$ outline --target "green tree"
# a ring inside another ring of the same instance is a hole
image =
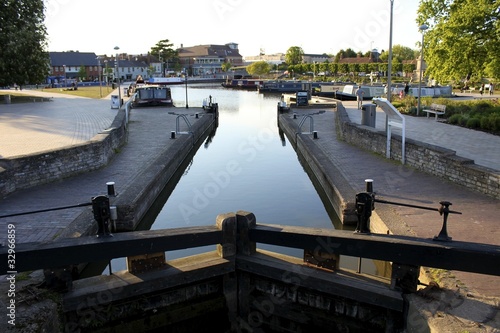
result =
[[[78,76],[82,81],[86,80],[87,74],[86,70],[85,65],[81,64],[83,65],[79,66]]]
[[[285,60],[288,65],[294,65],[302,63],[303,59],[303,55],[304,53],[301,47],[297,46],[291,46],[287,51],[285,55]]]
[[[426,75],[440,81],[459,80],[471,74],[474,80],[479,80],[486,75],[498,79],[500,75],[500,29],[499,19],[500,15],[500,2],[496,0],[438,0],[430,1],[421,1],[417,15],[417,21],[418,25],[426,23],[430,26],[424,36],[424,58],[427,64]]]
[[[50,63],[48,52],[47,53],[46,29],[44,23],[44,0],[0,0],[0,86],[4,86],[11,85],[15,83],[19,85],[30,83],[42,83],[49,73]]]
[[[162,64],[162,71],[168,68],[170,68],[169,64],[176,63],[178,58],[178,52],[172,48],[173,44],[168,39],[164,39],[159,41],[155,46],[151,47],[151,54],[157,56],[159,60]],[[162,75],[165,73],[163,71]]]
[[[268,74],[271,68],[270,64],[264,61],[257,61],[247,66],[246,71],[251,75],[255,75],[259,76],[261,75]]]
[[[338,63],[341,60],[339,59],[348,58],[356,57],[357,55],[357,53],[353,50],[350,48],[349,48],[345,50],[341,49],[335,56],[334,62]]]
[[[230,70],[232,66],[230,62],[226,61],[225,62],[221,64],[221,67],[222,71],[226,72]]]
[[[416,59],[419,53],[419,51],[414,50],[408,47],[400,45],[394,45],[392,48],[393,61],[396,61],[401,62],[404,60],[412,60]],[[385,62],[387,62],[389,57],[389,51],[383,51],[380,56],[380,59]]]

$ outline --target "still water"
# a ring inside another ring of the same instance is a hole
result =
[[[340,221],[333,211],[325,206],[321,197],[286,137],[280,135],[277,125],[276,106],[280,96],[263,94],[254,91],[232,90],[223,88],[219,85],[189,85],[187,91],[189,107],[201,107],[203,100],[210,96],[219,106],[219,125],[214,136],[198,149],[174,188],[170,188],[160,201],[158,210],[147,224],[149,229],[160,229],[209,225],[215,225],[216,215],[243,210],[254,213],[258,223],[323,228],[342,228]],[[172,86],[172,95],[176,106],[180,108],[186,105],[186,90],[184,86]],[[178,251],[167,253],[167,259],[213,250],[213,247]],[[258,245],[257,247],[302,257],[302,250],[282,249],[271,246]],[[354,269],[357,264],[355,260],[344,258],[341,262],[341,266]],[[125,269],[124,259],[117,259],[112,262],[113,270]]]

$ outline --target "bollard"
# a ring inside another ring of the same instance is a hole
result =
[[[114,189],[115,182],[108,182],[106,183],[107,187],[108,196],[116,196],[115,191],[115,187]]]
[[[175,139],[176,135],[176,132],[175,131],[171,131],[171,137],[169,138],[174,139]]]
[[[366,188],[366,192],[371,193],[373,193],[373,179],[365,179]]]
[[[293,119],[297,119],[297,114],[295,113],[293,113]]]
[[[318,139],[318,132],[317,131],[313,131],[313,139]]]
[[[199,117],[199,113],[195,113],[195,118],[198,119]]]

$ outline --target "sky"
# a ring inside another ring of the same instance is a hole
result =
[[[120,53],[145,54],[160,40],[167,39],[173,44],[173,48],[210,44],[238,43],[241,56],[257,56],[262,50],[265,54],[284,53],[292,46],[300,46],[306,54],[336,54],[339,50],[350,48],[364,53],[372,49],[389,50],[391,0],[357,0],[353,1],[339,0],[292,1],[278,0],[183,0],[177,1],[153,0],[44,0],[46,7],[45,23],[48,34],[49,51],[68,51],[93,52],[99,55],[117,53],[114,49],[118,45]],[[401,45],[416,49],[421,37],[415,18],[420,0],[394,0],[392,45]]]

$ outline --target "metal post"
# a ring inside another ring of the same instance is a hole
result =
[[[119,100],[119,109],[120,109],[122,105],[121,98],[121,92],[119,72],[118,51],[116,54],[116,63],[117,81],[118,86]],[[116,45],[114,49],[117,51],[119,50],[119,47],[117,46]]]
[[[358,222],[354,233],[366,234],[370,234],[370,217],[372,213],[374,206],[374,198],[372,193],[361,192],[356,195],[356,213],[358,217]]]
[[[109,229],[110,214],[110,210],[109,197],[102,195],[100,195],[92,198],[92,203],[94,218],[97,222],[98,226],[97,237],[108,237],[112,235]]]
[[[388,69],[387,90],[387,99],[390,103],[391,102],[392,94],[391,86],[392,66],[392,44],[393,24],[393,6],[394,0],[390,0],[390,29],[389,46],[389,50]]]
[[[189,108],[188,103],[188,90],[187,86],[188,80],[188,68],[186,68],[185,71],[185,88],[186,102],[186,106],[185,106],[187,110]]]
[[[421,51],[420,58],[420,70],[419,77],[418,98],[418,102],[416,114],[418,117],[421,106],[421,88],[423,72],[423,64],[424,56],[423,58],[424,46],[424,33],[428,28],[429,27],[425,24],[424,24],[419,27],[419,29],[422,33]]]
[[[98,68],[99,72],[98,76],[99,82],[100,92],[100,96],[102,99],[102,88],[101,71],[101,66],[100,57],[97,57],[98,63]]]
[[[443,215],[443,223],[442,228],[439,234],[439,235],[434,237],[434,240],[441,241],[451,241],[453,237],[449,237],[447,233],[447,219],[450,212],[449,207],[451,204],[451,202],[446,201],[442,201],[440,202],[441,206],[439,210],[440,215]]]

